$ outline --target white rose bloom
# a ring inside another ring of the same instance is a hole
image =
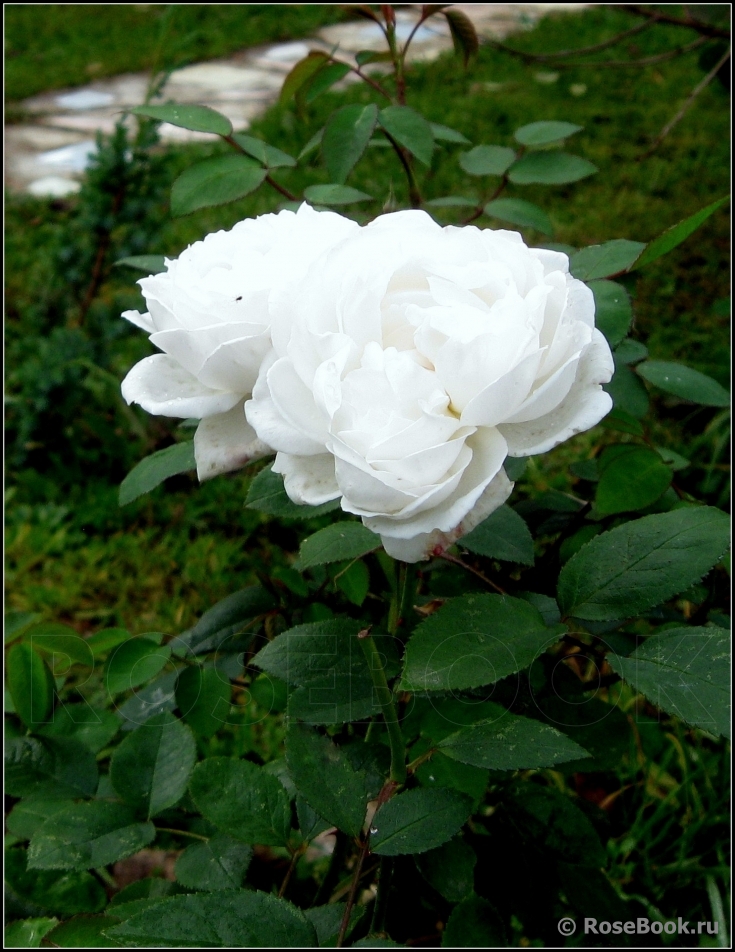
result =
[[[194,439],[198,475],[201,480],[238,468],[270,451],[247,423],[243,410],[244,400],[251,393],[263,361],[270,349],[271,301],[274,292],[289,282],[301,280],[312,260],[359,228],[354,222],[332,212],[318,212],[303,204],[298,212],[284,211],[238,222],[231,230],[214,233],[188,247],[176,260],[166,260],[167,271],[139,281],[149,312],[127,311],[121,315],[150,334],[150,341],[164,353],[147,357],[134,366],[123,381],[122,392],[128,404],[135,402],[152,414],[201,420]]]
[[[505,457],[541,453],[597,423],[611,409],[611,398],[600,387],[613,376],[612,356],[603,335],[594,327],[594,298],[589,288],[569,275],[569,258],[558,252],[528,248],[518,233],[469,227],[440,227],[423,211],[406,211],[382,216],[315,260],[302,278],[273,295],[272,350],[262,367],[245,415],[261,441],[278,450],[274,470],[283,474],[290,499],[299,504],[317,504],[340,497],[343,510],[360,515],[364,524],[379,534],[388,554],[411,563],[446,548],[502,504],[513,489],[502,467]]]

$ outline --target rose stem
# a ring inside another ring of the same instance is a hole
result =
[[[403,785],[406,780],[405,745],[391,691],[388,685],[380,654],[370,633],[370,629],[364,629],[358,635],[371,675],[379,703],[381,707],[388,732],[391,755],[390,779],[394,784]]]
[[[391,857],[381,857],[378,878],[378,887],[369,934],[373,936],[384,932],[387,909],[387,902],[393,875],[393,862]]]

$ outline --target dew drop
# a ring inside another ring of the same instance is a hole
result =
[[[373,835],[374,835],[378,833],[378,829],[375,827],[371,827],[370,830],[370,834]]]

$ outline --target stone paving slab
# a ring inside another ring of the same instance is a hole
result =
[[[81,178],[95,150],[96,133],[111,134],[124,109],[143,103],[150,79],[147,74],[128,74],[93,82],[80,89],[44,93],[27,99],[22,107],[33,116],[31,122],[5,127],[5,182],[10,188],[39,196],[59,197],[79,191]],[[310,38],[244,50],[224,60],[196,63],[173,72],[155,102],[201,103],[227,115],[236,131],[242,131],[277,100],[286,73],[311,50],[330,52],[353,65],[357,51],[385,49],[385,41],[379,26],[364,19],[326,27]],[[501,39],[515,31],[531,27],[543,16],[555,10],[574,11],[590,6],[585,3],[540,3],[532,4],[455,4],[453,8],[462,11],[472,20],[480,36]],[[436,17],[416,30],[408,56],[411,62],[428,62],[452,48],[451,37],[445,18]],[[165,123],[160,126],[161,141],[181,143],[212,140],[209,134],[192,132]],[[405,42],[419,17],[418,8],[403,7],[396,10],[398,39]],[[334,88],[338,89],[359,79],[350,74]],[[386,69],[381,63],[369,67],[377,72]]]

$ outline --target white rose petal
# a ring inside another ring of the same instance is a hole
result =
[[[315,504],[340,496],[343,510],[361,516],[364,524],[380,534],[387,553],[409,562],[427,558],[456,541],[505,501],[512,488],[502,467],[505,456],[539,453],[600,421],[612,404],[601,385],[611,378],[613,367],[609,346],[594,325],[594,298],[588,288],[570,275],[568,257],[558,252],[528,248],[516,232],[438,226],[424,211],[408,211],[382,216],[325,249],[292,283],[281,285],[272,299],[272,354],[264,360],[245,415],[262,441],[279,451],[274,471],[284,474],[286,490],[294,502]]]
[[[224,473],[239,469],[251,462],[269,454],[272,450],[258,438],[254,430],[246,421],[242,404],[238,404],[229,411],[202,419],[197,428],[194,438],[194,445],[198,479],[202,481]]]

